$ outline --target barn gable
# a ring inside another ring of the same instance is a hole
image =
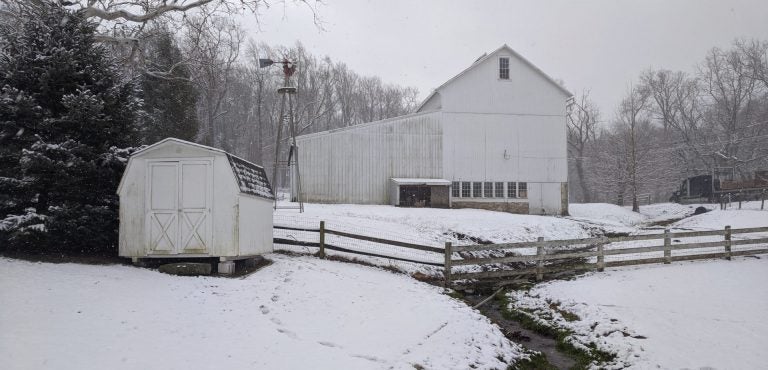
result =
[[[519,113],[531,106],[546,105],[552,101],[563,101],[573,94],[529,61],[505,44],[498,49],[479,58],[470,66],[435,89],[422,103],[415,111],[419,112],[437,110],[460,112],[473,111],[508,113]],[[509,58],[509,80],[502,80],[498,78],[498,61],[500,57]],[[490,102],[490,104],[473,104],[473,101]],[[477,99],[466,99],[473,96]]]

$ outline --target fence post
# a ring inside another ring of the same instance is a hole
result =
[[[326,258],[325,257],[325,223],[324,221],[320,221],[319,234],[319,257],[322,259]]]
[[[445,242],[445,249],[444,256],[445,254],[444,265],[444,288],[446,289],[450,288],[451,282],[452,257],[452,246],[451,242]]]
[[[670,264],[671,262],[671,242],[670,233],[669,229],[665,229],[664,232],[664,260],[665,258],[664,264]]]
[[[599,272],[603,272],[605,264],[604,259],[604,243],[599,243],[597,246],[597,253],[598,251],[597,260],[597,269]]]
[[[726,260],[731,260],[732,255],[731,254],[731,226],[725,226],[724,239],[725,237],[725,248]]]
[[[766,190],[763,190],[761,194],[761,210],[764,210],[766,194]]]
[[[539,281],[543,280],[543,257],[545,254],[545,250],[543,246],[537,246],[537,257],[536,276],[536,280]],[[540,242],[544,241],[544,237],[538,237],[537,241]]]

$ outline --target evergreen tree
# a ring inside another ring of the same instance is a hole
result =
[[[148,121],[144,135],[146,144],[150,144],[168,137],[173,137],[193,142],[198,131],[199,122],[196,112],[198,93],[191,81],[188,68],[183,62],[182,54],[172,34],[166,30],[160,30],[155,38],[147,44],[147,59],[150,68],[162,71],[161,73],[144,73],[142,79],[142,86],[144,107],[148,115]]]
[[[44,6],[37,7],[21,15],[23,27],[15,29],[5,28],[0,31],[0,183],[0,193],[5,194],[0,200],[0,248],[22,250],[33,253],[116,252],[118,221],[118,199],[115,192],[130,151],[122,149],[136,144],[141,101],[136,98],[134,87],[124,79],[104,48],[94,43],[94,25],[83,19],[82,14],[71,12],[54,3],[44,2]]]

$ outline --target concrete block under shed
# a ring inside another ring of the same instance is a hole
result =
[[[224,261],[218,263],[218,268],[217,270],[219,274],[230,275],[235,273],[235,262],[233,261]]]

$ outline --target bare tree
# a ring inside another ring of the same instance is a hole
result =
[[[585,90],[579,97],[575,98],[569,102],[567,114],[567,136],[568,150],[570,159],[569,163],[574,170],[577,179],[578,187],[578,191],[581,196],[580,201],[588,203],[592,201],[591,190],[588,188],[585,170],[585,162],[588,145],[594,142],[596,137],[596,128],[600,113],[598,108],[589,98],[589,91]]]
[[[233,80],[233,76],[244,35],[240,26],[228,18],[218,17],[188,17],[187,22],[189,31],[185,38],[185,46],[192,73],[192,78],[201,94],[199,113],[204,129],[201,141],[207,145],[221,147],[222,143],[221,132],[222,134],[221,118],[228,107],[227,93]]]

